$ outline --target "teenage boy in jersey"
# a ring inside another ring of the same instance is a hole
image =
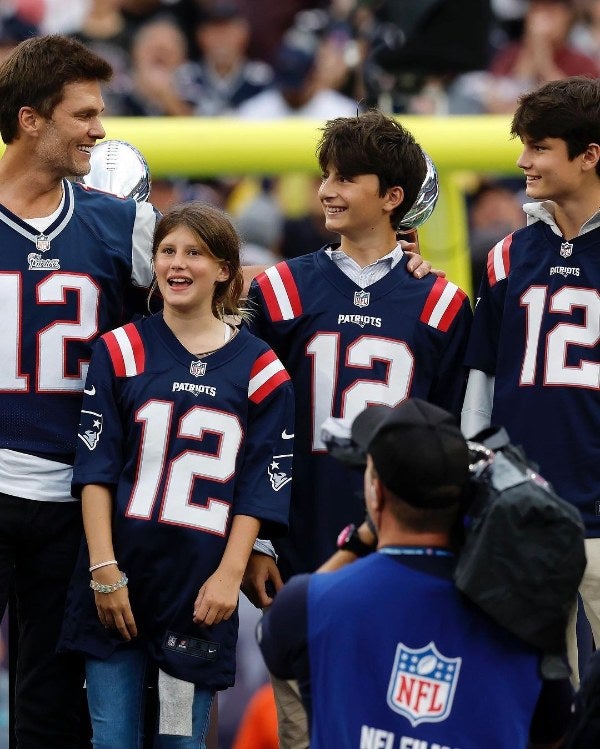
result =
[[[82,535],[81,506],[71,495],[71,478],[80,408],[91,345],[97,336],[123,322],[124,305],[131,286],[148,287],[152,277],[150,261],[155,215],[152,206],[90,190],[69,180],[89,173],[91,148],[106,135],[100,118],[104,108],[100,85],[111,78],[111,66],[75,40],[60,36],[31,38],[21,43],[0,66],[0,134],[7,147],[0,161],[0,316],[3,326],[0,361],[0,618],[4,613],[11,583],[15,586],[19,635],[14,718],[18,749],[69,749],[79,746],[83,679],[83,667],[75,657],[55,654],[68,584]]]
[[[367,405],[378,403],[393,406],[412,395],[427,399],[458,414],[464,390],[463,358],[472,315],[468,296],[454,284],[433,274],[417,280],[407,269],[407,260],[396,235],[403,216],[415,201],[426,174],[425,156],[411,134],[392,118],[373,110],[358,116],[331,120],[324,127],[317,154],[323,177],[319,192],[327,229],[340,235],[340,242],[271,267],[254,280],[249,291],[253,331],[269,343],[293,379],[296,401],[294,472],[289,535],[276,544],[280,568],[266,555],[252,554],[244,588],[258,606],[267,606],[272,600],[265,589],[267,581],[277,588],[293,574],[314,571],[334,552],[339,529],[350,524],[359,525],[365,516],[359,475],[328,455],[321,437],[321,425],[329,416],[351,419]],[[300,703],[289,695],[290,717],[284,704],[286,688],[275,681],[280,723],[280,742],[283,749],[300,749],[309,745]]]
[[[501,627],[457,591],[452,578],[454,562],[451,534],[460,514],[460,501],[470,476],[467,444],[452,414],[420,399],[408,399],[395,408],[373,405],[357,416],[352,425],[352,440],[368,454],[363,484],[367,510],[378,535],[378,551],[335,572],[296,576],[280,591],[259,626],[259,644],[270,670],[282,678],[297,677],[310,720],[310,749],[355,749],[359,747],[460,747],[464,749],[505,749],[509,747],[557,747],[569,721],[572,690],[568,679],[544,683],[540,675],[540,653]]]
[[[469,437],[492,422],[505,427],[513,443],[521,445],[561,497],[578,507],[586,527],[586,552],[588,563],[580,591],[596,644],[600,642],[600,125],[600,80],[576,77],[551,82],[522,97],[511,124],[511,134],[520,138],[524,146],[517,162],[526,177],[526,193],[533,202],[524,205],[529,225],[502,239],[489,253],[487,271],[482,280],[466,361],[470,371],[462,419],[463,432]],[[577,682],[577,651],[574,615],[568,632],[569,660]]]

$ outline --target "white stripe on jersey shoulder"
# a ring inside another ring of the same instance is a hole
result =
[[[132,377],[144,372],[145,362],[144,345],[137,329],[132,322],[105,334],[103,338],[108,349],[115,373],[118,377]]]
[[[265,270],[265,275],[269,278],[277,303],[279,306],[281,314],[283,320],[290,320],[294,318],[295,314],[283,279],[276,265],[270,267]]]
[[[439,326],[443,316],[446,312],[460,290],[458,286],[447,280],[443,291],[432,310],[429,316],[428,324],[436,328]]]
[[[252,377],[249,382],[248,392],[250,397],[256,393],[256,391],[271,379],[275,375],[284,370],[283,364],[278,359],[274,359]]]
[[[496,282],[506,279],[508,275],[509,265],[506,261],[506,248],[507,240],[512,242],[512,238],[506,237],[496,243],[492,250],[493,268]]]

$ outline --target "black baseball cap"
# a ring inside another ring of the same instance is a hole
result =
[[[275,81],[279,87],[288,90],[296,90],[302,87],[315,66],[315,52],[306,46],[293,44],[288,42],[283,42],[280,46],[277,51],[274,67],[275,69]]]
[[[371,457],[383,485],[401,499],[413,506],[424,509],[440,509],[458,503],[469,479],[469,454],[467,444],[454,418],[449,412],[421,399],[414,398],[406,400],[394,407],[381,405],[371,406],[360,413],[353,422],[351,429],[352,440]]]
[[[38,35],[39,31],[38,27],[20,17],[16,12],[11,15],[0,17],[0,44],[7,44],[14,43],[15,45],[25,40]]]
[[[201,6],[198,10],[196,21],[197,25],[212,23],[220,23],[244,17],[242,11],[236,0],[214,0],[214,2]]]

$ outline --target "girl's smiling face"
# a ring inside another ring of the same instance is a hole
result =
[[[211,312],[213,295],[217,283],[229,279],[229,270],[227,264],[214,256],[203,241],[187,227],[179,226],[164,237],[158,245],[154,258],[154,264],[158,287],[162,295],[165,307],[190,312]]]

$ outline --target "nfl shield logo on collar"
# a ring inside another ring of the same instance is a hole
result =
[[[573,244],[568,241],[561,243],[560,254],[563,258],[567,258],[571,256],[573,251]]]
[[[190,374],[196,377],[203,376],[206,371],[206,363],[199,360],[195,361],[192,361],[190,367]]]
[[[35,238],[36,249],[41,252],[47,252],[50,248],[50,238],[42,233]]]
[[[354,305],[360,308],[363,308],[369,305],[370,297],[370,292],[362,290],[354,293]]]
[[[388,689],[387,704],[393,710],[408,719],[413,727],[421,723],[444,721],[450,713],[457,684],[462,658],[446,658],[437,649],[433,641],[426,646],[419,649],[408,648],[402,643],[398,644]]]

